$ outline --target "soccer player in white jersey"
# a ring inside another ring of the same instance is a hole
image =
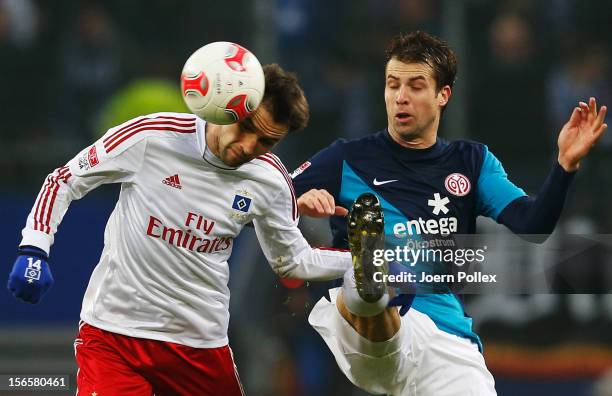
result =
[[[78,337],[74,343],[78,367],[77,382],[79,395],[239,395],[243,392],[228,343],[227,331],[229,319],[228,261],[235,238],[246,224],[252,221],[264,253],[274,271],[281,277],[317,280],[338,279],[351,265],[350,253],[310,248],[298,229],[298,209],[291,181],[281,161],[268,151],[289,132],[304,128],[308,119],[308,104],[295,76],[276,65],[264,66],[266,88],[262,103],[251,117],[239,123],[223,126],[208,123],[190,114],[158,113],[136,118],[111,129],[101,138],[47,177],[23,229],[18,257],[9,276],[8,287],[18,299],[36,304],[53,282],[47,258],[55,233],[71,201],[80,198],[101,184],[122,183],[119,200],[106,225],[104,248],[84,296]]]

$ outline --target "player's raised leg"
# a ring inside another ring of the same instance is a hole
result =
[[[351,326],[357,333],[368,340],[375,342],[380,342],[388,340],[394,336],[400,330],[400,317],[396,308],[389,308],[385,309],[380,313],[374,316],[364,317],[356,315],[349,311],[344,302],[343,292],[337,294],[336,302],[336,306],[340,314]]]
[[[344,284],[336,300],[336,304],[341,315],[360,335],[371,341],[378,342],[387,340],[397,333],[400,327],[400,317],[396,308],[386,308],[390,298],[385,282],[375,281],[375,272],[388,273],[386,263],[375,265],[374,251],[384,249],[384,217],[379,201],[374,194],[366,193],[359,196],[355,201],[349,214],[348,225],[348,238],[354,266],[344,275]]]
[[[384,221],[379,202],[373,194],[363,194],[355,202],[349,215],[349,239],[354,267],[347,271],[344,277],[344,286],[329,291],[331,301],[322,298],[315,306],[309,318],[310,324],[319,332],[334,355],[340,368],[350,381],[361,388],[373,393],[399,394],[405,389],[410,388],[414,371],[412,366],[415,359],[409,348],[411,335],[408,329],[402,327],[397,308],[387,308],[389,297],[387,289],[383,282],[373,282],[373,273],[377,271],[386,272],[386,266],[374,266],[374,249],[384,249]]]

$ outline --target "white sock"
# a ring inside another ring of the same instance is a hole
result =
[[[349,268],[344,275],[344,283],[342,288],[344,304],[352,314],[363,317],[369,317],[377,315],[384,311],[389,301],[389,296],[386,292],[378,301],[371,303],[367,302],[362,299],[357,290],[355,281],[353,268]]]

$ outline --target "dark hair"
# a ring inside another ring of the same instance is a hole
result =
[[[385,70],[392,57],[404,63],[424,63],[430,66],[434,72],[433,76],[436,82],[436,89],[439,90],[446,85],[453,87],[457,72],[457,59],[454,51],[450,48],[446,42],[437,37],[421,31],[417,31],[406,34],[400,34],[392,39],[387,49],[386,53]]]
[[[309,117],[309,106],[307,100],[295,74],[285,71],[277,64],[270,64],[263,67],[265,78],[265,90],[262,102],[270,112],[275,122],[288,126],[289,132],[304,129],[308,123]]]

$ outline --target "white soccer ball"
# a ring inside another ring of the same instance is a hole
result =
[[[202,47],[196,51],[189,57],[184,66],[181,77],[181,89],[183,97],[189,109],[198,116],[209,122],[220,125],[235,123],[250,115],[259,105],[263,97],[265,85],[264,71],[255,55],[245,48],[237,44],[229,42],[213,42]]]

